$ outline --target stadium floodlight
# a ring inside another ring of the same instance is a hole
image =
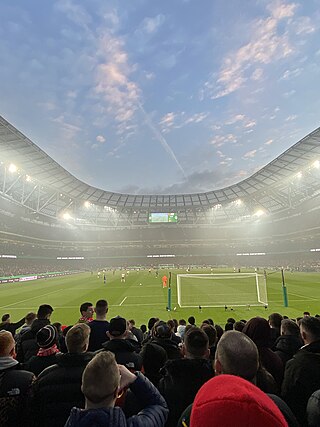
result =
[[[242,200],[241,199],[237,199],[235,202],[235,203],[237,206],[241,206],[242,204]]]
[[[260,209],[258,209],[254,214],[254,216],[259,217],[263,216],[265,214],[264,210]]]
[[[31,177],[28,175],[27,174],[25,178],[27,182],[31,182]]]
[[[90,207],[90,202],[89,201],[85,201],[84,204],[85,207],[88,208]]]
[[[72,218],[70,214],[67,212],[66,212],[62,215],[63,219],[68,220]]]
[[[316,160],[312,165],[314,168],[319,169],[320,167],[320,161],[318,160]]]
[[[15,173],[17,170],[17,166],[15,164],[11,163],[9,166],[8,170],[10,171],[8,172]]]
[[[302,178],[302,173],[300,170],[296,175],[297,178],[300,179]]]

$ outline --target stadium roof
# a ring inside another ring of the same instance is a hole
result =
[[[0,151],[2,164],[14,163],[19,169],[41,183],[42,187],[61,193],[70,200],[81,202],[87,201],[92,204],[111,208],[122,211],[141,210],[159,212],[214,208],[237,202],[240,199],[272,213],[286,209],[296,205],[319,194],[319,169],[312,168],[312,164],[320,160],[320,127],[309,134],[263,168],[250,177],[230,186],[208,192],[192,194],[160,195],[138,195],[122,194],[97,188],[89,185],[76,178],[61,166],[29,139],[8,122],[0,115]]]

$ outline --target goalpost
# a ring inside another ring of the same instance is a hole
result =
[[[256,273],[223,273],[219,274],[177,274],[177,300],[179,307],[218,307],[225,306],[229,307],[242,306],[253,306],[268,305],[266,279],[265,275]]]

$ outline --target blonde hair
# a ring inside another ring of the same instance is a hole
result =
[[[91,333],[90,327],[84,323],[80,323],[82,324],[77,324],[72,327],[67,333],[65,339],[67,348],[69,353],[80,353],[86,351],[89,341],[90,331]]]
[[[14,348],[15,347],[15,343],[14,339],[12,335],[9,331],[1,330],[0,333],[0,357],[5,357],[9,356],[11,352]]]
[[[95,356],[88,364],[83,372],[82,381],[82,391],[88,401],[97,404],[106,400],[112,400],[116,394],[120,381],[120,375],[118,366],[116,362],[114,354],[108,351],[102,351]]]

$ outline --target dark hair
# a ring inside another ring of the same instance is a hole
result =
[[[185,327],[186,323],[185,319],[180,319],[178,323],[180,324],[178,325],[184,325]]]
[[[81,303],[80,310],[81,315],[82,313],[87,311],[90,306],[93,306],[93,304],[89,302],[86,302],[82,304]]]
[[[140,326],[140,330],[144,333],[146,333],[147,329],[146,325],[144,324],[143,324]]]
[[[215,328],[214,327],[214,326],[206,324],[202,324],[201,329],[205,332],[208,337],[209,343],[209,347],[211,347],[215,344],[217,336],[217,333]]]
[[[62,335],[62,324],[59,322],[55,322],[51,324],[53,325],[51,326],[54,326],[56,328],[58,335]]]
[[[214,326],[214,322],[213,319],[209,318],[207,320],[209,321],[210,325]]]
[[[320,339],[320,322],[318,318],[317,318],[309,316],[302,318],[300,322],[300,326],[304,329],[311,334],[314,339]]]
[[[193,327],[185,334],[184,339],[184,344],[186,349],[192,356],[197,357],[203,357],[208,349],[209,345],[209,339],[206,333],[202,329],[195,327]]]
[[[230,317],[230,318],[227,319],[227,323],[232,323],[233,324],[237,321],[235,319]]]
[[[300,336],[300,330],[298,325],[293,321],[289,319],[283,319],[281,323],[281,328],[284,335],[289,335]]]
[[[38,319],[44,319],[50,314],[54,311],[52,307],[53,306],[51,306],[47,304],[44,304],[39,306],[37,314]]]
[[[171,319],[170,318],[167,322],[167,324],[172,331],[175,331],[175,324],[173,320]]]
[[[195,325],[195,317],[194,316],[190,316],[188,319],[189,324],[194,325]]]
[[[268,318],[269,320],[270,325],[276,328],[280,328],[281,324],[281,322],[283,319],[282,315],[278,313],[271,313]]]
[[[10,314],[4,314],[2,317],[2,322],[3,322],[7,321],[10,317]]]
[[[97,315],[103,315],[107,313],[108,309],[108,302],[106,300],[102,299],[97,301],[95,307],[95,311]]]
[[[225,325],[225,331],[233,330],[233,325],[235,325],[231,322],[227,322]]]
[[[159,319],[154,317],[151,317],[148,322],[148,329],[151,330],[155,324]]]
[[[233,329],[237,331],[242,332],[243,329],[245,325],[245,323],[241,321],[237,321],[239,322],[235,322],[233,326]]]
[[[170,338],[171,336],[171,330],[167,324],[166,322],[159,320],[154,324],[153,331],[153,335],[158,338]]]
[[[214,325],[216,326],[214,326],[216,330],[217,334],[217,341],[219,341],[224,332],[222,327],[220,325],[216,324]]]

